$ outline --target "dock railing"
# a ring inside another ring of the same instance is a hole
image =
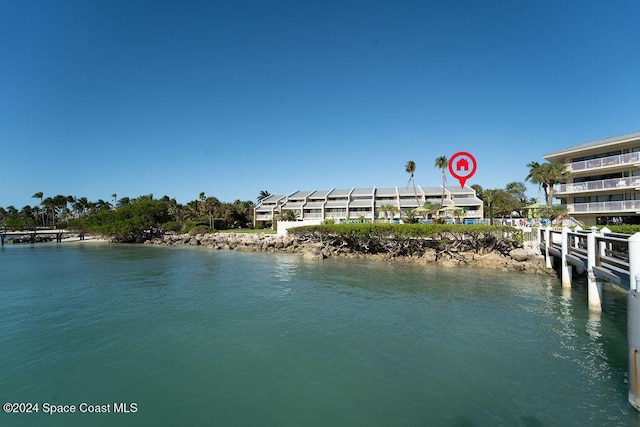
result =
[[[565,227],[560,230],[548,227],[539,230],[539,247],[545,257],[548,267],[553,267],[554,259],[559,259],[561,279],[563,287],[571,287],[574,267],[577,273],[586,272],[587,278],[589,310],[602,311],[602,282],[608,282],[627,291],[628,376],[629,380],[628,399],[631,405],[640,411],[640,295],[638,291],[640,287],[640,232],[632,235],[612,233],[607,227],[600,230],[593,226],[590,230],[583,230],[578,227],[572,231]]]

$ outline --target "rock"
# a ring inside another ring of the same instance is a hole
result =
[[[513,260],[521,262],[529,259],[532,257],[531,253],[526,250],[522,248],[516,248],[518,249],[514,249],[509,252],[509,258],[510,256]]]
[[[316,248],[312,248],[307,250],[303,252],[303,257],[304,259],[313,260],[322,260],[326,258],[326,257],[322,252],[322,251]]]

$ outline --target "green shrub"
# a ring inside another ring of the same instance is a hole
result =
[[[504,226],[493,226],[478,224],[474,225],[452,224],[404,224],[382,223],[357,223],[355,224],[327,224],[297,227],[289,229],[289,233],[298,235],[310,233],[315,234],[337,235],[349,238],[381,237],[402,239],[419,238],[447,239],[491,235],[498,237],[516,240],[522,240],[522,232],[514,227]]]
[[[166,231],[169,231],[180,232],[182,227],[181,226],[177,221],[170,221],[163,224],[162,224],[161,228]]]
[[[627,224],[623,225],[613,225],[605,226],[609,229],[614,233],[629,234],[631,235],[640,232],[640,225],[634,225]]]
[[[210,227],[202,225],[197,225],[188,230],[188,234],[192,236],[194,236],[198,234],[205,234],[210,233],[213,231]]]

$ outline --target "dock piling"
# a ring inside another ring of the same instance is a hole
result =
[[[567,255],[569,250],[568,243],[568,235],[569,229],[566,225],[562,228],[561,239],[561,279],[563,287],[571,287],[572,271],[572,266],[568,263],[567,259]]]
[[[590,311],[602,311],[602,284],[598,282],[593,270],[593,268],[596,264],[596,236],[597,228],[593,227],[590,233],[587,234],[587,275],[588,297],[588,303]]]

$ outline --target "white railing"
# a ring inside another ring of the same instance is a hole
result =
[[[372,214],[371,211],[350,211],[349,214],[349,218],[357,219],[357,218],[363,216],[361,217],[368,218],[372,218]]]
[[[636,152],[594,159],[571,163],[567,165],[569,171],[573,172],[587,170],[633,164],[640,162],[640,153]]]
[[[482,215],[480,211],[466,211],[464,215],[465,218],[482,218]]]
[[[340,212],[336,212],[326,211],[324,217],[328,219],[330,218],[339,219],[343,218],[347,218],[346,212],[344,211]]]
[[[261,214],[256,216],[256,220],[272,220],[272,214]]]
[[[600,213],[623,212],[632,212],[634,213],[640,211],[640,200],[631,200],[629,201],[599,202],[568,204],[567,206],[568,212],[576,214],[581,213]]]
[[[636,176],[634,177],[618,178],[603,180],[583,182],[577,183],[561,184],[556,191],[556,194],[562,194],[583,192],[596,191],[615,189],[634,189],[640,187],[640,177]]]
[[[304,215],[304,219],[322,219],[322,214],[320,213],[309,213],[305,212]]]

